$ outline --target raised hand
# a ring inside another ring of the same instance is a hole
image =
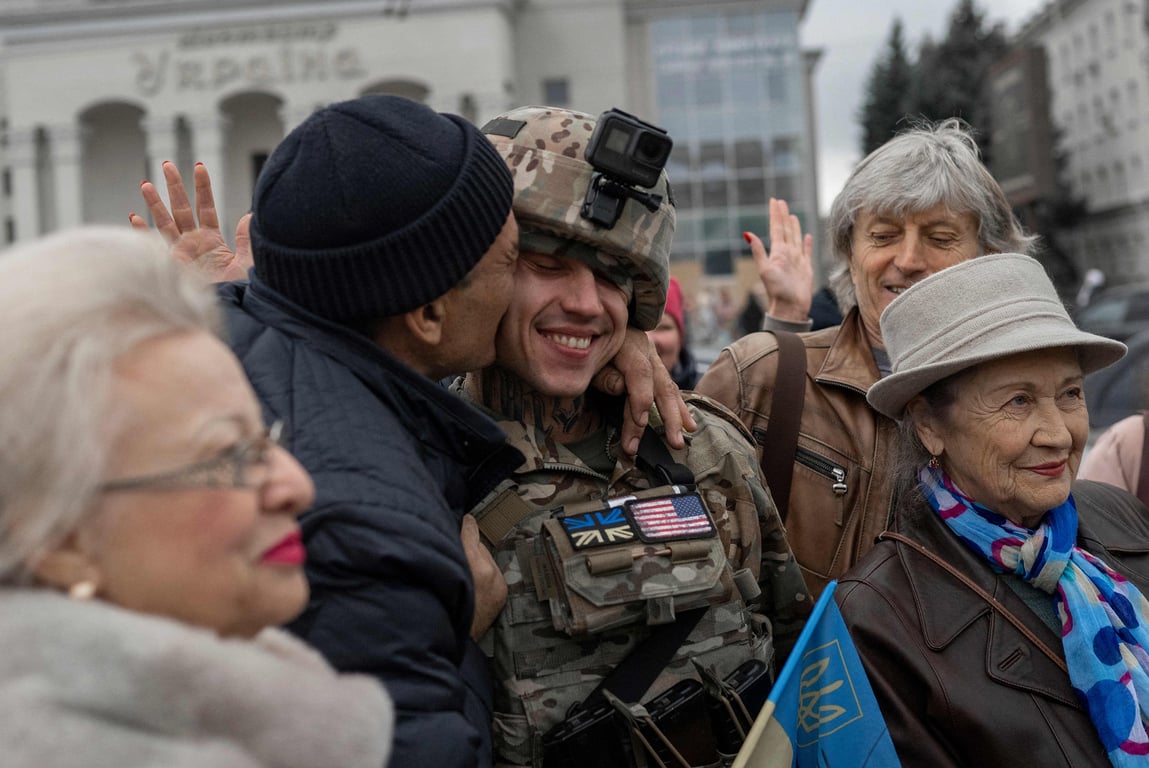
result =
[[[656,404],[665,426],[665,439],[674,448],[684,448],[683,430],[694,432],[697,427],[678,389],[646,333],[628,326],[623,345],[611,362],[596,374],[592,384],[595,388],[608,394],[628,396],[623,415],[621,446],[626,454],[637,455],[638,444],[649,418],[648,412],[652,404]]]
[[[798,217],[790,213],[787,203],[783,200],[771,198],[769,204],[771,248],[769,253],[758,236],[749,232],[743,234],[750,245],[759,275],[768,295],[767,313],[777,319],[801,322],[807,320],[813,295],[812,234],[803,235]]]
[[[203,163],[197,163],[192,174],[196,196],[196,206],[193,212],[180,172],[172,162],[166,160],[162,166],[171,207],[170,213],[154,184],[145,180],[141,185],[141,195],[158,231],[171,246],[171,252],[176,259],[196,268],[212,281],[221,282],[246,279],[248,271],[253,266],[249,232],[251,213],[239,219],[235,237],[236,247],[234,253],[226,242],[222,234],[212,192],[210,177]],[[145,230],[149,228],[146,219],[132,212],[128,217],[132,227]]]

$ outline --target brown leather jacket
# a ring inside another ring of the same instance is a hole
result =
[[[878,534],[886,528],[892,495],[891,460],[896,434],[896,423],[873,410],[865,400],[865,392],[880,376],[856,308],[846,315],[842,325],[802,335],[807,355],[806,389],[788,510],[784,520],[792,549],[815,599],[830,579],[838,578],[871,548]],[[751,333],[725,348],[695,389],[725,404],[741,418],[761,446],[765,438],[777,370],[777,342],[772,333]]]
[[[953,575],[900,541],[882,540],[838,586],[835,596],[861,657],[903,766],[1071,766],[1075,768],[1111,766],[1091,720],[1077,699],[1067,675],[1026,636]],[[1078,481],[1073,490],[1079,513],[1078,546],[1098,556],[1149,595],[1149,512],[1127,492],[1101,483]],[[1064,662],[1061,639],[1027,604],[1008,580],[1036,598],[1041,593],[1015,579],[994,573],[987,562],[962,545],[917,493],[897,510],[894,529],[939,556],[995,598]]]

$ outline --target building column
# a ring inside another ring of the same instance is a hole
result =
[[[82,200],[83,196],[82,175],[81,127],[75,123],[48,126],[49,144],[54,185],[54,229],[64,229],[80,225],[83,220]]]
[[[212,189],[216,210],[219,214],[223,226],[224,213],[227,209],[225,201],[228,191],[224,182],[227,177],[225,165],[225,141],[224,132],[227,118],[218,113],[204,114],[189,116],[188,120],[192,134],[192,156],[196,162],[202,162],[206,167],[212,179]]]
[[[9,129],[7,153],[12,175],[12,194],[11,201],[15,230],[16,241],[32,239],[40,234],[40,217],[39,204],[40,194],[36,160],[36,129],[31,127]]]
[[[145,135],[145,143],[148,161],[148,178],[155,186],[165,204],[171,209],[162,167],[163,162],[169,160],[175,163],[177,159],[177,139],[175,125],[175,117],[171,115],[149,115],[142,117],[141,126]],[[190,176],[184,179],[189,188],[189,195],[193,194],[190,188],[192,183]],[[190,169],[181,169],[181,173],[189,173]]]

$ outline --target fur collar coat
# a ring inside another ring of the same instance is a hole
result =
[[[253,640],[220,639],[216,634],[172,621],[121,609],[99,601],[76,602],[49,590],[5,588],[0,593],[0,761],[10,768],[134,767],[293,768],[337,766],[344,768],[379,768],[387,762],[394,718],[389,697],[372,678],[336,674],[315,652],[280,630],[266,630]]]

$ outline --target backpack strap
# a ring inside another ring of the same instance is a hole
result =
[[[674,460],[665,444],[654,429],[647,425],[639,442],[636,462],[665,485],[695,486],[694,472],[684,465]]]
[[[761,441],[763,450],[760,465],[766,482],[783,522],[786,520],[803,407],[806,384],[806,349],[802,338],[796,333],[776,330],[771,332],[775,335],[778,345],[778,363],[767,429]]]
[[[1142,412],[1142,418],[1144,426],[1144,435],[1142,445],[1141,463],[1136,495],[1146,506],[1149,506],[1149,411]]]
[[[639,702],[658,676],[670,662],[679,648],[707,611],[707,607],[699,607],[679,614],[672,623],[657,625],[651,628],[651,633],[634,647],[603,679],[582,703],[583,707],[590,708],[604,701],[603,690],[608,691],[623,701],[629,703]]]
[[[514,527],[533,512],[532,508],[520,497],[512,483],[483,508],[476,507],[472,512],[476,517],[481,536],[487,547],[496,547]]]

